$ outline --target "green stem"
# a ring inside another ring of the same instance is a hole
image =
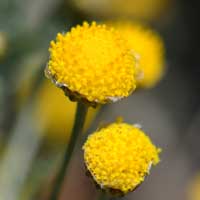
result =
[[[81,133],[83,128],[84,123],[88,108],[87,107],[87,106],[80,102],[77,103],[77,108],[76,113],[74,125],[72,132],[72,134],[69,142],[65,151],[64,159],[60,169],[56,178],[54,187],[50,197],[50,200],[57,200],[59,195],[60,190],[68,167],[70,159],[72,155],[76,142],[78,137]]]
[[[100,191],[100,193],[98,197],[98,200],[113,200],[122,199],[120,197],[116,198],[118,197],[113,197],[106,194],[106,192]]]
[[[106,193],[101,191],[99,196],[98,200],[107,200],[108,199]]]

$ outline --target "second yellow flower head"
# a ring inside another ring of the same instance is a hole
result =
[[[125,194],[129,192],[134,190],[144,179],[147,174],[148,174],[152,164],[155,165],[159,162],[159,155],[160,149],[156,148],[152,143],[149,137],[141,130],[135,126],[124,123],[114,123],[100,130],[95,132],[89,136],[86,142],[83,147],[84,153],[84,158],[86,166],[96,183],[103,189],[110,189],[120,193]]]
[[[112,24],[124,37],[136,55],[138,59],[138,66],[136,76],[137,82],[137,86],[141,87],[142,88],[150,88],[154,86],[159,82],[163,75],[165,70],[165,57],[164,52],[165,54],[164,44],[162,39],[157,32],[139,23],[133,23],[128,21],[122,22],[124,21],[121,22]]]

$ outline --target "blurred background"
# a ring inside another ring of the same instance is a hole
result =
[[[90,109],[86,119],[84,137],[96,129],[101,122],[112,122],[118,116],[122,116],[126,122],[141,124],[143,128],[151,137],[155,144],[163,149],[161,157],[162,162],[152,170],[151,174],[137,190],[127,195],[124,199],[151,200],[166,200],[170,199],[183,200],[200,200],[200,82],[200,53],[199,6],[198,1],[176,0],[33,0],[0,0],[0,200],[18,200],[47,199],[58,167],[62,158],[64,149],[67,143],[73,123],[76,104],[69,101],[60,90],[56,88],[44,77],[44,71],[49,55],[48,50],[50,41],[55,38],[58,32],[66,32],[73,26],[84,21],[103,21],[127,19],[131,21],[141,21],[158,32],[163,39],[166,50],[166,71],[162,80],[153,88],[140,90],[128,98],[118,103],[108,105],[101,109]],[[98,196],[98,192],[93,184],[86,176],[80,148],[81,142],[77,146],[63,187],[61,192],[60,199],[93,200]]]

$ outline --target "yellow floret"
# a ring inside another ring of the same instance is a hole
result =
[[[159,35],[154,31],[147,28],[141,25],[136,23],[126,22],[119,22],[121,23],[116,23],[116,27],[119,31],[127,40],[131,48],[138,54],[139,68],[138,72],[137,85],[141,87],[148,88],[153,87],[161,78],[163,74],[165,67],[164,51],[164,47],[163,42]]]
[[[135,88],[135,65],[134,56],[130,50],[126,42],[117,31],[104,25],[98,25],[94,22],[90,25],[86,22],[81,25],[71,29],[71,31],[65,34],[58,34],[56,40],[51,42],[50,50],[50,59],[46,70],[48,75],[56,82],[57,86],[63,86],[67,88],[71,91],[79,95],[90,102],[104,103],[117,100],[123,97],[127,97]]]
[[[152,143],[150,139],[143,131],[138,128],[128,124],[124,123],[114,123],[91,134],[87,140],[83,147],[84,153],[84,158],[87,168],[98,185],[105,189],[107,188],[110,189],[118,190],[124,193],[124,194],[135,189],[144,179],[149,172],[151,165],[156,165],[159,161],[159,155],[160,149],[157,149]]]

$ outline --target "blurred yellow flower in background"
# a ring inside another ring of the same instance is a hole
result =
[[[135,126],[124,123],[113,123],[104,128],[98,130],[89,136],[83,147],[84,153],[84,158],[86,166],[95,181],[102,189],[106,189],[124,194],[134,190],[136,187],[144,181],[146,174],[147,176],[152,165],[156,165],[159,161],[159,155],[160,149],[156,148],[152,143],[149,137],[141,130]]]
[[[189,186],[188,196],[188,200],[200,200],[200,173],[197,173],[193,178],[190,183]]]
[[[76,108],[76,103],[72,102],[57,88],[48,80],[42,80],[38,83],[38,74],[41,73],[40,68],[43,66],[46,59],[46,55],[42,52],[38,52],[27,56],[21,64],[17,72],[18,77],[16,89],[16,96],[17,94],[16,103],[16,109],[17,111],[21,110],[26,103],[29,102],[30,98],[33,103],[33,111],[34,109],[33,117],[37,125],[43,127],[40,129],[44,132],[45,140],[49,144],[65,144],[70,135],[73,126]],[[95,117],[99,109],[89,108],[87,115],[85,124],[84,129],[86,131],[92,121]],[[40,84],[36,88],[35,84]]]
[[[34,107],[35,105],[35,116],[36,122],[39,126],[43,126],[45,135],[49,143],[56,144],[66,144],[67,139],[69,138],[72,130],[75,116],[76,106],[77,105],[75,102],[71,102],[64,94],[63,92],[50,83],[50,81],[45,80],[41,86],[36,96]],[[94,118],[99,108],[93,109],[95,108],[89,108],[84,126],[84,131],[88,128],[91,122]]]
[[[82,11],[98,17],[114,17],[118,18],[125,17],[131,17],[144,20],[151,20],[156,18],[162,14],[168,7],[170,3],[170,0],[71,0],[74,5]]]
[[[0,33],[0,58],[4,56],[7,48],[7,39],[5,33],[1,32]]]
[[[136,54],[138,60],[137,81],[137,86],[144,88],[149,88],[155,86],[156,83],[162,78],[165,68],[164,46],[163,42],[161,38],[154,30],[150,29],[139,23],[135,23],[124,21],[118,22],[114,23],[113,22],[113,26],[118,29],[121,34],[126,38],[130,46]]]
[[[46,74],[58,87],[62,88],[69,97],[72,96],[74,100],[84,100],[92,103],[103,104],[109,102],[114,102],[122,98],[129,96],[135,88],[135,63],[134,56],[125,40],[118,32],[106,25],[98,25],[94,22],[90,24],[84,22],[82,26],[78,25],[65,34],[58,33],[56,40],[51,42],[50,49],[50,58],[46,70]]]

